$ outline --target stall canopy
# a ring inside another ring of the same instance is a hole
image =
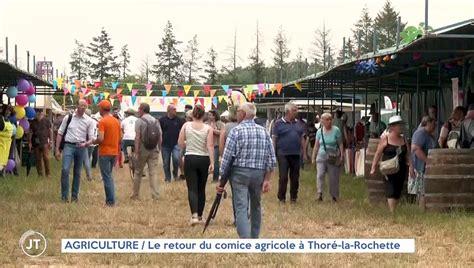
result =
[[[27,72],[18,68],[11,64],[3,60],[0,60],[0,87],[2,88],[7,87],[12,85],[16,85],[17,81],[22,78],[30,81],[37,87],[47,87],[51,88],[52,84],[49,82],[44,80],[33,74]]]

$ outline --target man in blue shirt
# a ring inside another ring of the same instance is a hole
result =
[[[239,124],[232,129],[227,139],[223,155],[220,171],[221,177],[230,167],[230,178],[232,185],[232,196],[234,204],[236,228],[240,238],[259,238],[261,220],[261,192],[268,192],[270,185],[270,180],[272,172],[276,165],[275,155],[270,136],[264,128],[256,124],[253,119],[256,113],[256,107],[251,103],[245,103],[237,109],[237,117]],[[250,223],[249,223],[247,206],[250,198]],[[217,191],[222,192],[223,190],[218,183]]]
[[[285,116],[275,122],[273,128],[272,135],[274,148],[277,156],[279,171],[279,181],[278,198],[283,204],[286,199],[286,194],[288,179],[288,172],[290,179],[290,197],[292,202],[296,202],[299,185],[300,161],[301,154],[307,160],[304,136],[304,129],[301,123],[296,120],[298,109],[294,103],[289,102],[285,106]]]
[[[172,157],[173,169],[173,177],[176,181],[178,174],[179,160],[181,151],[178,145],[178,138],[181,128],[184,123],[184,119],[177,116],[176,106],[171,104],[167,108],[167,114],[159,119],[162,131],[162,153],[163,165],[165,177],[165,182],[171,182],[171,178],[170,163]],[[180,175],[183,177],[183,174]]]

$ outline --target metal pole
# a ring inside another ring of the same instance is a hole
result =
[[[355,79],[353,79],[353,87],[352,106],[352,125],[353,133],[352,152],[352,171],[354,175],[355,173],[355,160],[356,148],[356,144],[357,140],[356,139],[355,118],[356,114],[355,109],[355,104],[356,90]]]
[[[346,47],[346,43],[345,39],[346,41],[345,37],[343,37],[343,41],[342,54],[342,61],[344,64],[346,57],[346,49],[345,51]]]
[[[340,107],[342,113],[343,110],[343,85],[342,80],[343,82],[342,75],[341,73],[341,77],[339,82],[340,84]]]
[[[420,76],[419,68],[417,68],[417,72],[416,89],[416,95],[415,112],[415,122],[418,122],[419,120],[419,116],[420,94],[419,76]]]
[[[377,131],[380,133],[381,131],[380,126],[381,126],[380,122],[382,121],[381,113],[382,107],[382,103],[384,103],[384,101],[382,101],[381,83],[381,78],[379,74],[378,82],[379,98],[378,112],[379,114],[379,122]]]
[[[8,37],[6,37],[5,40],[5,52],[6,60],[7,64],[9,62],[8,47]]]
[[[396,40],[396,46],[397,50],[399,48],[400,40],[400,34],[401,22],[401,18],[402,17],[398,16],[397,21],[397,25]]]
[[[14,56],[15,67],[18,67],[17,62],[18,64],[17,59],[17,44],[15,44],[14,49],[15,55],[14,53],[15,58]]]
[[[428,31],[428,12],[429,0],[425,0],[425,21],[424,30],[426,34]]]
[[[323,78],[323,83],[321,89],[322,99],[321,112],[321,116],[324,112],[324,108],[325,96],[325,87],[327,83],[325,78],[324,80]]]
[[[396,115],[399,115],[399,84],[400,80],[399,75],[400,77],[399,73],[397,73],[397,77],[396,92]]]
[[[377,33],[376,29],[374,29],[373,36],[373,53],[374,55],[377,51]]]
[[[35,55],[33,55],[33,73],[36,74],[36,64]]]
[[[27,71],[30,72],[30,53],[31,52],[27,51]]]
[[[332,115],[333,109],[333,100],[334,90],[333,86],[334,86],[333,76],[331,74],[330,79],[330,89],[331,93],[330,104],[330,112]]]
[[[365,127],[364,136],[364,162],[366,158],[366,156],[367,145],[369,134],[369,128]],[[367,112],[368,94],[368,82],[366,82],[365,95],[365,117],[367,121]],[[363,174],[366,176],[369,174]],[[367,126],[367,123],[364,125]],[[368,123],[370,123],[369,121]]]
[[[316,113],[316,97],[317,87],[319,83],[319,81],[317,80],[314,81],[313,96],[313,113],[317,114]]]

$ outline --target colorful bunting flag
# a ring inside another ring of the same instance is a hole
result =
[[[145,84],[146,91],[147,90],[152,90],[153,85],[150,83],[149,83]]]
[[[275,88],[279,95],[281,94],[282,86],[282,84],[281,83],[277,83],[276,85],[275,83]]]
[[[232,89],[229,89],[227,92],[228,97],[229,96],[232,96]]]
[[[88,88],[81,88],[81,92],[84,94],[86,94],[88,92]]]
[[[214,96],[216,92],[216,90],[210,90],[210,96],[211,98],[214,97]]]
[[[95,104],[97,104],[99,100],[99,96],[93,96],[94,105]]]
[[[196,99],[199,94],[200,90],[193,90],[194,96]]]
[[[63,78],[61,77],[59,78],[57,78],[57,84],[58,88],[62,88],[63,82]]]
[[[165,84],[164,86],[166,90],[167,93],[169,93],[171,89],[172,85],[170,84]]]
[[[135,106],[135,104],[137,100],[137,96],[133,95],[132,97],[131,95],[132,106]]]
[[[176,107],[178,104],[178,98],[173,98],[172,101],[172,102]]]
[[[74,82],[77,89],[78,87],[78,90],[81,86],[81,80],[75,80]]]
[[[112,89],[114,90],[118,89],[116,88],[121,84],[117,81],[113,82],[112,83]]]
[[[198,98],[198,100],[203,107],[204,105],[204,98]]]
[[[116,92],[117,94],[121,94],[121,93],[123,90],[124,89],[120,87],[118,88],[117,88]]]
[[[258,93],[260,96],[263,92],[265,88],[265,85],[263,83],[259,83],[261,84],[258,84]]]
[[[118,102],[122,102],[123,96],[121,94],[117,94],[117,99],[120,101]]]
[[[138,92],[138,89],[131,89],[132,96],[136,96]],[[128,87],[128,84],[127,85]]]
[[[218,96],[219,103],[220,102],[225,101],[226,96],[222,95],[223,96]]]
[[[184,92],[181,88],[179,91],[178,89],[178,97],[180,98],[184,96]]]
[[[53,86],[53,90],[56,90],[57,88],[57,82],[58,84],[57,80],[53,80],[53,84],[52,82]]]
[[[151,95],[152,91],[151,89],[146,89],[146,96],[149,97]]]
[[[215,108],[217,108],[218,104],[218,98],[216,97],[212,97],[212,103]]]
[[[76,91],[76,85],[71,85],[70,90],[71,94],[74,94]]]
[[[97,95],[96,94],[96,90],[91,90],[93,96]]]
[[[79,98],[82,99],[84,98],[84,93],[83,92],[79,92]]]
[[[192,86],[190,85],[185,85],[183,86],[185,94],[185,95],[189,95],[188,94]]]
[[[115,99],[110,98],[111,105],[113,106],[114,104]]]
[[[133,87],[133,83],[128,83],[126,84],[128,89],[130,90],[128,91],[132,91]]]
[[[166,90],[162,90],[162,97],[166,97],[168,93]]]
[[[165,99],[163,96],[161,99],[160,97],[160,102],[163,107],[165,104]]]
[[[101,86],[101,82],[99,81],[95,81],[94,83],[94,87],[97,88],[99,88]]]
[[[108,99],[108,98],[110,94],[109,92],[105,92],[103,93],[104,99]]]
[[[64,94],[65,95],[67,95],[69,92],[68,88],[66,87],[63,88]]]
[[[229,85],[221,85],[222,89],[227,93],[228,93],[229,87]]]
[[[300,83],[294,83],[295,86],[297,90],[302,91],[302,84]]]
[[[211,85],[204,85],[203,88],[204,88],[204,92],[205,94],[209,94],[211,89]]]

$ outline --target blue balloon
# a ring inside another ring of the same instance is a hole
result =
[[[18,90],[15,86],[11,86],[7,89],[6,93],[9,98],[13,98],[17,96],[18,94]]]
[[[25,113],[27,118],[31,119],[35,118],[36,115],[36,111],[31,107],[25,107]]]
[[[17,128],[15,124],[12,124],[12,131],[13,129],[12,137],[16,136]]]
[[[17,123],[17,119],[15,115],[13,115],[9,117],[10,124],[11,123],[14,125],[18,124]]]
[[[28,96],[28,102],[31,103],[35,103],[36,101],[36,96],[35,95],[32,95]]]

